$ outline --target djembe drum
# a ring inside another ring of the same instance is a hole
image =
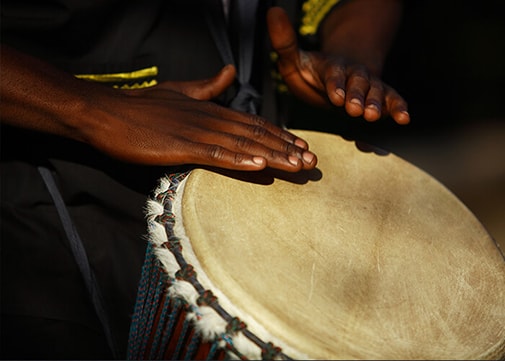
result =
[[[326,133],[294,131],[310,143],[319,159],[318,169],[288,175],[271,171],[257,173],[216,171],[196,169],[162,179],[154,197],[148,204],[149,243],[130,334],[129,359],[183,358],[322,359],[490,359],[503,357],[505,352],[505,260],[497,245],[470,211],[451,193],[431,176],[395,155],[360,151],[354,143]]]

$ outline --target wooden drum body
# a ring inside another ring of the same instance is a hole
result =
[[[293,131],[308,141],[320,160],[316,170],[296,174],[220,172],[201,169],[163,179],[149,205],[149,245],[130,337],[129,358],[199,357],[217,358],[228,352],[230,357],[248,358],[345,359],[484,359],[503,358],[505,354],[505,260],[497,245],[470,211],[437,180],[393,154],[382,155],[358,150],[355,143],[330,134],[306,131]]]

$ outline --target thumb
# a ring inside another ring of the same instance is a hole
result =
[[[268,30],[272,46],[279,56],[279,65],[281,73],[285,75],[297,70],[297,65],[299,61],[299,54],[296,34],[285,10],[279,7],[273,7],[268,10],[267,17],[267,22]]]
[[[160,84],[161,87],[182,93],[192,98],[199,100],[210,100],[218,96],[226,90],[229,86],[233,84],[236,74],[236,70],[234,66],[230,64],[228,64],[221,69],[214,77],[207,79],[188,81],[168,81]]]

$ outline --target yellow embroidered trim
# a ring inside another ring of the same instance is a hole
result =
[[[142,83],[135,83],[130,85],[128,84],[124,84],[120,86],[119,85],[115,85],[113,86],[114,88],[125,89],[138,89],[145,88],[157,85],[158,84],[156,80],[152,79],[154,80],[149,81],[145,81]]]
[[[96,74],[82,74],[74,75],[78,78],[82,79],[95,81],[100,82],[115,82],[150,77],[156,76],[158,73],[158,69],[155,65],[151,67],[147,68],[125,73]]]
[[[299,29],[299,33],[304,36],[309,35],[315,35],[321,22],[334,5],[335,5],[341,0],[308,0],[303,3],[302,8],[304,15],[302,18],[302,23]]]
[[[130,80],[130,84],[114,84],[113,87],[123,89],[137,89],[149,87],[156,85],[157,83],[156,79],[149,80],[145,80],[141,82],[142,78],[151,78],[157,76],[158,72],[158,68],[155,66],[150,67],[130,72],[119,73],[101,74],[78,74],[74,76],[78,78],[86,80],[91,81],[107,83],[121,83]],[[131,84],[131,82],[131,81],[138,80],[140,81]]]

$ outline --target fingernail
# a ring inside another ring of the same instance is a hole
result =
[[[410,121],[410,116],[408,112],[406,111],[401,111],[400,114],[404,116],[396,119],[398,123],[403,124],[408,124]]]
[[[343,89],[339,88],[338,87],[335,91],[336,94],[342,98],[345,98],[345,91]]]
[[[357,98],[353,98],[349,101],[352,103],[358,105],[362,105],[362,102]]]
[[[372,103],[371,103],[367,105],[366,108],[371,110],[375,110],[378,111],[379,109],[379,108],[376,104]]]
[[[263,157],[256,156],[252,158],[252,159],[255,164],[262,165],[264,164],[265,160]]]
[[[288,156],[288,159],[291,164],[296,166],[298,165],[300,160],[299,159],[297,156],[293,156],[292,155]]]
[[[308,147],[307,143],[303,140],[299,138],[298,138],[294,141],[294,145],[295,145],[303,149],[307,149]]]
[[[315,157],[313,153],[309,152],[305,151],[307,152],[303,152],[303,159],[306,163],[311,164],[313,162],[314,158]]]

